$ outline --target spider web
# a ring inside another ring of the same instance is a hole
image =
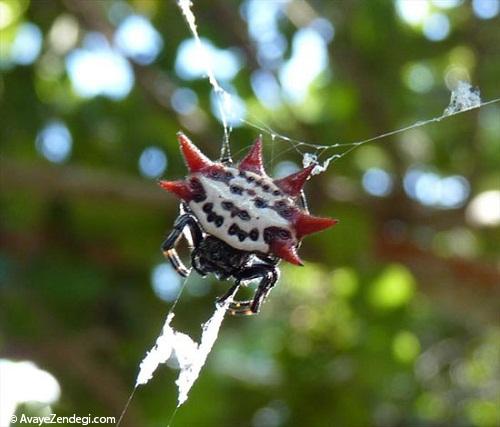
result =
[[[314,163],[316,166],[312,171],[312,175],[316,175],[326,171],[329,166],[362,145],[412,130],[417,128],[426,126],[463,113],[489,105],[500,102],[500,98],[496,98],[488,101],[481,101],[479,89],[472,86],[467,82],[459,81],[456,89],[451,92],[449,105],[440,116],[416,122],[410,125],[365,139],[352,142],[338,143],[327,145],[314,144],[309,142],[297,140],[281,134],[275,131],[271,128],[263,123],[257,123],[243,119],[239,119],[244,123],[262,132],[269,134],[273,141],[278,139],[290,144],[294,150],[302,156],[302,161],[304,168]],[[328,154],[336,150],[338,153]]]
[[[227,298],[223,304],[217,304],[214,312],[208,321],[201,325],[202,333],[199,344],[187,334],[175,330],[171,325],[174,315],[174,310],[189,280],[189,275],[184,280],[178,295],[169,310],[161,332],[151,349],[140,362],[139,369],[134,387],[118,419],[116,426],[120,425],[131,402],[139,386],[147,384],[152,378],[159,365],[164,364],[172,358],[176,360],[179,366],[179,374],[176,383],[178,394],[177,406],[171,414],[168,427],[172,421],[179,407],[187,401],[190,390],[196,381],[218,336],[219,331],[228,308],[233,299],[237,289]]]
[[[190,390],[197,379],[218,336],[228,306],[232,300],[234,294],[222,305],[216,306],[214,313],[208,321],[202,325],[202,335],[199,344],[187,334],[176,331],[170,324],[174,317],[174,309],[189,278],[186,278],[176,299],[169,310],[163,328],[154,345],[141,362],[135,386],[117,423],[119,425],[138,387],[145,384],[149,381],[160,364],[165,364],[170,357],[176,357],[180,371],[176,383],[178,390],[178,403],[171,415],[168,425],[172,422],[179,407],[187,401]],[[500,97],[483,102],[478,89],[465,82],[459,82],[456,88],[451,94],[450,102],[441,115],[415,123],[362,140],[324,145],[294,139],[275,131],[264,123],[256,119],[250,120],[238,119],[244,124],[270,136],[273,143],[278,139],[291,146],[287,149],[282,151],[280,155],[292,150],[296,151],[302,158],[303,167],[315,164],[312,175],[316,175],[326,171],[332,164],[362,145],[384,139],[414,129],[426,126],[469,111],[500,102]],[[231,129],[229,119],[235,119],[231,95],[220,85],[215,76],[209,55],[203,47],[198,33],[195,15],[192,10],[192,0],[177,0],[177,4],[185,18],[196,44],[210,84],[214,92],[223,128],[223,139],[220,154],[220,160],[231,159],[230,139]],[[184,235],[189,240],[190,236]]]
[[[280,155],[292,150],[296,151],[302,158],[303,167],[316,164],[311,175],[316,175],[326,171],[329,166],[362,145],[384,139],[414,129],[432,124],[465,112],[500,102],[500,97],[485,102],[481,100],[479,89],[471,86],[468,82],[459,81],[456,87],[451,93],[450,102],[441,115],[429,119],[418,121],[412,124],[365,139],[351,142],[341,142],[328,145],[322,145],[294,139],[275,131],[265,123],[254,118],[250,120],[235,118],[240,122],[270,136],[274,146],[275,140],[280,140],[290,145],[290,149],[282,151]],[[230,118],[235,119],[231,95],[220,85],[215,76],[209,55],[203,47],[198,33],[195,15],[192,10],[192,0],[176,0],[185,18],[196,44],[206,72],[208,80],[213,89],[216,98],[224,133],[221,149],[220,160],[230,158],[231,151],[229,138],[232,130],[228,123]]]

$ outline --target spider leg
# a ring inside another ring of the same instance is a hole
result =
[[[202,231],[195,217],[189,213],[185,213],[177,218],[175,222],[172,230],[161,246],[164,256],[169,259],[172,265],[181,276],[186,277],[189,275],[191,269],[186,267],[180,258],[175,248],[181,238],[186,227],[187,227],[191,235],[195,247],[200,243],[203,238]]]
[[[221,299],[227,298],[235,288],[239,286],[242,281],[246,281],[258,278],[262,279],[261,280],[252,300],[244,301],[235,301],[230,303],[228,311],[233,315],[253,315],[258,313],[261,305],[266,298],[272,288],[276,283],[279,277],[279,271],[275,266],[266,264],[258,264],[245,268],[235,275],[236,279],[236,284]]]

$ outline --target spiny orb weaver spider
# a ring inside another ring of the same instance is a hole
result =
[[[320,231],[336,224],[337,220],[309,215],[302,188],[313,169],[314,165],[281,179],[273,180],[264,171],[262,155],[262,139],[258,138],[248,153],[236,167],[230,159],[214,163],[202,153],[183,133],[179,132],[177,136],[189,173],[185,180],[175,181],[159,181],[160,186],[181,199],[181,215],[176,219],[173,229],[162,245],[162,251],[180,275],[187,277],[190,272],[178,256],[176,247],[187,227],[192,240],[191,265],[202,276],[212,273],[220,280],[235,278],[235,284],[217,302],[222,303],[233,294],[242,282],[261,279],[252,301],[231,301],[228,311],[234,315],[249,315],[258,313],[261,305],[279,278],[278,262],[282,259],[296,265],[304,265],[296,252],[304,235]]]

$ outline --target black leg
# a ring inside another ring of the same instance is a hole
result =
[[[200,227],[195,217],[190,214],[184,214],[179,216],[175,222],[172,230],[163,243],[161,248],[165,257],[168,258],[172,265],[181,276],[186,277],[189,275],[190,271],[183,263],[177,253],[175,247],[181,238],[185,228],[188,227],[192,237],[194,246],[197,247],[203,238],[203,235]]]
[[[259,264],[245,268],[235,275],[236,280],[235,284],[223,297],[218,300],[219,303],[222,302],[234,293],[235,288],[239,286],[242,281],[246,281],[258,278],[262,278],[255,293],[253,300],[245,301],[235,301],[230,303],[228,311],[233,315],[252,315],[258,313],[261,305],[269,293],[272,288],[276,283],[279,277],[279,271],[275,266],[266,264]]]

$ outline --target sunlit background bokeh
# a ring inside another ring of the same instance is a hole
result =
[[[229,285],[193,275],[185,285],[158,249],[178,213],[177,203],[155,185],[158,178],[176,179],[186,173],[174,135],[181,128],[213,159],[219,154],[223,133],[218,97],[207,81],[206,59],[230,99],[231,148],[238,160],[259,133],[263,133],[267,171],[278,178],[299,170],[303,159],[296,149],[317,154],[309,144],[329,145],[359,141],[442,114],[460,80],[479,87],[483,101],[500,97],[500,0],[412,0],[348,2],[297,0],[194,1],[202,53],[174,2],[155,0],[0,0],[1,238],[0,265],[0,427],[8,426],[11,414],[119,415],[132,388],[140,359],[154,342],[169,308],[183,288],[174,326],[198,338],[201,323],[212,314],[214,301]],[[306,240],[301,250],[305,268],[282,265],[282,278],[258,318],[226,319],[214,350],[186,405],[177,414],[172,426],[455,426],[492,427],[500,425],[500,103],[363,145],[344,156],[342,148],[326,173],[317,176],[306,186],[310,208],[316,214],[340,218],[337,228]],[[165,367],[153,381],[136,393],[122,426],[165,426],[175,405],[175,369]]]

